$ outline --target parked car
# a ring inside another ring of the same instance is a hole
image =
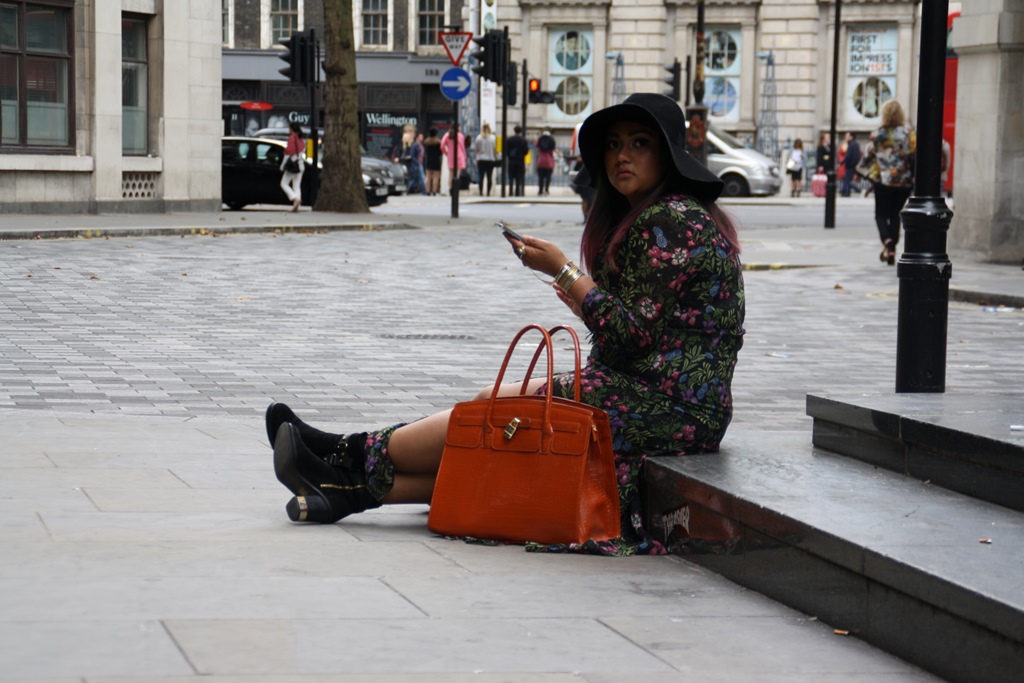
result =
[[[362,166],[364,170],[370,168],[385,178],[388,183],[390,195],[400,195],[405,193],[408,188],[406,169],[402,164],[385,159],[381,159],[369,156],[364,148],[360,146],[362,158]],[[258,130],[254,135],[267,138],[287,140],[290,132],[287,127],[271,127]],[[302,126],[303,135],[308,136],[310,132],[310,127]],[[322,145],[323,129],[318,129],[318,138]]]
[[[289,205],[290,203],[280,185],[282,173],[280,167],[286,144],[284,140],[254,137],[231,136],[222,138],[222,202],[235,211],[249,204],[274,204]],[[384,177],[371,168],[363,167],[362,178],[368,204],[374,206],[384,203],[389,195],[389,187]],[[307,206],[311,205],[310,183],[312,174],[303,173],[302,184],[302,203]]]
[[[723,196],[732,197],[754,195],[773,195],[779,192],[783,182],[779,166],[775,161],[756,150],[744,146],[741,141],[729,134],[711,126],[707,133],[708,153],[708,168],[724,181]]]

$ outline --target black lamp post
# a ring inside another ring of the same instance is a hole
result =
[[[948,311],[948,289],[952,266],[946,253],[946,238],[952,214],[941,193],[941,139],[946,51],[946,26],[949,0],[935,0],[922,3],[922,21],[919,80],[917,145],[914,193],[901,213],[905,236],[905,248],[897,266],[899,293],[896,365],[896,393],[940,393],[945,391],[945,373]]]
[[[704,74],[706,55],[705,24],[705,9],[704,0],[698,0],[697,4],[696,47],[695,71],[692,86],[694,105],[686,107],[685,113],[689,126],[687,131],[686,148],[690,155],[706,166],[707,162],[706,137],[708,109],[703,103],[703,99],[705,92],[705,81]]]
[[[824,228],[835,228],[836,198],[836,161],[838,157],[837,134],[837,106],[839,81],[840,40],[841,14],[842,0],[835,0],[835,8],[832,85],[830,131],[831,163],[826,169],[827,182],[826,187]]]

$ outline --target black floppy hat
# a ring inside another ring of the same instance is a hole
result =
[[[603,150],[606,132],[611,124],[623,121],[635,121],[660,131],[667,144],[675,168],[688,183],[692,194],[706,201],[714,201],[722,193],[724,182],[686,151],[686,124],[684,114],[676,102],[667,96],[655,93],[638,93],[629,96],[624,102],[595,112],[584,121],[578,136],[578,143],[584,167],[574,180],[574,184],[596,187],[596,173],[604,173],[604,161]]]

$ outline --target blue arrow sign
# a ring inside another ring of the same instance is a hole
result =
[[[466,97],[470,91],[471,81],[468,72],[460,68],[455,67],[445,71],[441,78],[440,87],[443,95],[448,99],[453,101],[457,101]]]

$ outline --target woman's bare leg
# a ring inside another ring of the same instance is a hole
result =
[[[393,432],[388,443],[388,451],[395,468],[394,486],[389,494],[383,500],[384,504],[403,503],[429,503],[442,454],[451,410],[449,409],[401,427]],[[502,384],[498,392],[499,397],[519,394],[522,382],[511,384]],[[547,379],[534,379],[529,382],[526,394],[532,394],[542,386]],[[483,400],[491,396],[492,387],[488,387],[477,394],[474,400]]]

